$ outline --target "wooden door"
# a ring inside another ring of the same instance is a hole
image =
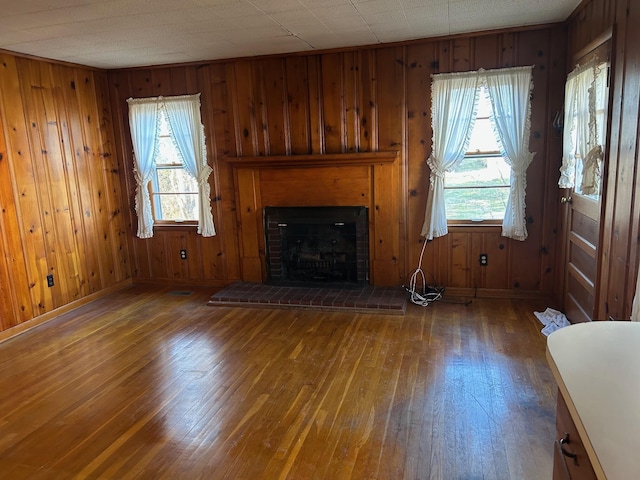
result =
[[[599,265],[599,246],[601,235],[601,215],[604,192],[601,184],[597,194],[583,195],[578,188],[566,189],[560,203],[567,209],[564,235],[565,243],[564,309],[567,317],[573,323],[595,320],[598,311]],[[612,31],[607,31],[574,58],[575,64],[579,64],[593,56],[597,57],[599,61],[606,63],[610,61]],[[601,118],[604,123],[601,140],[603,155],[601,169],[604,179],[607,166],[607,148],[609,132],[608,105],[611,66],[609,66],[605,77],[607,90],[600,114]],[[576,178],[576,186],[580,183]]]
[[[598,274],[598,243],[600,228],[600,197],[594,198],[580,194],[573,189],[568,189],[560,201],[569,209],[568,214],[566,245],[565,291],[564,300],[566,317],[573,322],[582,322],[594,319],[596,308],[596,297]]]

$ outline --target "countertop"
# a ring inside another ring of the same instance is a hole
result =
[[[598,478],[613,480],[640,479],[640,323],[621,321],[597,321],[572,325],[553,332],[547,339],[547,358],[559,388],[566,402]]]

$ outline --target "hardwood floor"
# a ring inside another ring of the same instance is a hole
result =
[[[532,311],[547,308],[541,300],[474,299],[468,307],[440,302],[425,308],[410,304],[405,316],[300,310],[271,310],[206,306],[212,289],[195,290],[191,295],[177,295],[166,288],[135,286],[101,299],[0,344],[0,478],[13,479],[110,478],[189,479],[551,479],[556,387],[544,356],[545,340]]]

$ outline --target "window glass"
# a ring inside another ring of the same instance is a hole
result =
[[[181,156],[172,140],[165,112],[161,110],[161,116],[158,151],[155,160],[156,167],[152,184],[152,192],[154,220],[162,222],[173,221],[198,221],[198,188],[197,181],[185,170]]]
[[[470,139],[468,150],[463,160],[454,170],[445,173],[445,206],[448,220],[467,220],[471,221],[494,220],[501,220],[504,216],[510,190],[511,169],[500,153],[500,147],[494,134],[490,119],[491,111],[491,106],[483,86],[480,93],[477,117]]]

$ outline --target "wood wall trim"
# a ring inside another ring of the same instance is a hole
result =
[[[283,155],[258,156],[236,157],[223,157],[221,160],[231,164],[236,168],[247,167],[269,168],[274,167],[289,167],[294,166],[298,168],[326,166],[361,165],[369,165],[389,163],[393,163],[398,157],[398,151],[385,151],[383,152],[367,152],[336,154]]]
[[[498,289],[486,288],[448,287],[445,287],[445,295],[449,300],[451,296],[456,297],[469,297],[467,298],[460,298],[462,304],[472,298],[487,298],[534,299],[547,299],[552,304],[554,303],[549,292],[537,290]]]
[[[570,65],[569,68],[573,68],[582,58],[588,55],[595,50],[606,43],[608,41],[612,39],[613,35],[613,26],[610,26],[607,28],[593,40],[588,44],[577,52],[573,54],[573,65]]]
[[[123,289],[129,287],[132,283],[131,279],[127,279],[116,284],[93,293],[46,313],[6,330],[0,332],[0,343],[5,341],[40,325],[58,316],[68,312]]]

